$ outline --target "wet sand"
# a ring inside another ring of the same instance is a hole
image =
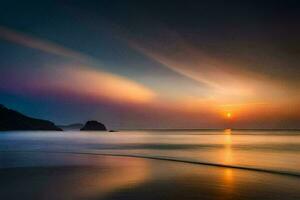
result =
[[[41,154],[15,153],[14,155],[8,154],[0,154],[1,161],[6,162],[7,168],[0,170],[0,199],[53,199],[57,200],[80,199],[174,199],[218,199],[222,200],[233,199],[270,199],[274,200],[279,199],[300,199],[300,178],[268,173],[218,167],[155,160],[138,158],[84,155],[73,155],[53,154],[49,155]]]

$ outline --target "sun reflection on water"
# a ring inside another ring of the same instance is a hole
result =
[[[232,140],[231,129],[227,129],[225,130],[224,131],[224,138],[225,136],[224,141],[224,164],[231,164],[233,163],[232,146]]]

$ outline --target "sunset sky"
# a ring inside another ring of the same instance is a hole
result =
[[[228,127],[241,128],[300,128],[300,10],[297,1],[275,1],[271,2],[253,1],[191,1],[111,1],[106,1],[73,3],[69,1],[35,2],[20,2],[0,3],[0,103],[33,117],[47,119],[59,124],[82,122],[93,119],[103,122],[112,128],[224,128]]]

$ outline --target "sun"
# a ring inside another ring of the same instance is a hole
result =
[[[231,112],[227,112],[226,115],[226,116],[229,120],[232,116],[232,113]]]

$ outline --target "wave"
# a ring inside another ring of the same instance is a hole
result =
[[[128,144],[100,144],[102,145],[96,144],[88,144],[88,147],[91,148],[99,150],[155,150],[188,150],[213,149],[222,149],[224,148],[224,144],[173,144],[168,144],[160,143],[162,144],[152,143],[140,144],[134,143],[130,143]],[[292,152],[296,152],[300,151],[300,144],[273,144],[271,145],[267,143],[263,143],[259,144],[235,144],[231,146],[231,149],[243,150],[260,151],[273,151],[271,152],[278,151],[282,152],[285,151]]]
[[[212,166],[213,167],[227,168],[243,170],[258,172],[274,174],[280,175],[291,176],[300,178],[300,173],[292,172],[288,171],[284,171],[269,169],[250,167],[235,165],[231,165],[215,163],[206,162],[190,160],[179,159],[171,157],[152,156],[135,154],[128,154],[110,153],[88,152],[65,151],[44,151],[46,150],[39,151],[27,150],[23,151],[13,150],[5,151],[1,150],[0,153],[39,153],[60,154],[68,154],[83,155],[104,156],[126,157],[135,158],[147,159],[165,161],[166,161],[191,164],[198,165]]]

